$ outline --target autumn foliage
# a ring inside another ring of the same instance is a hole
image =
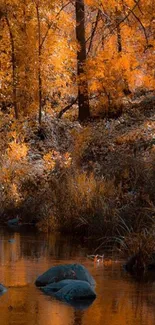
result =
[[[20,215],[22,220],[37,223],[38,227],[46,231],[58,229],[79,232],[101,234],[113,234],[119,227],[120,217],[125,219],[136,230],[135,215],[137,221],[147,222],[149,215],[153,216],[155,201],[153,186],[155,178],[153,166],[154,162],[154,101],[155,71],[154,60],[155,34],[154,1],[128,0],[119,1],[91,0],[64,1],[54,0],[1,0],[0,7],[0,129],[1,138],[0,143],[0,191],[1,195],[0,208],[1,219],[5,221],[12,215]]]
[[[1,49],[0,58],[0,82],[1,92],[0,99],[2,108],[9,107],[14,108],[16,117],[34,115],[39,109],[40,121],[42,112],[48,108],[50,114],[59,111],[71,97],[76,96],[78,83],[80,88],[86,86],[86,79],[91,105],[91,97],[96,98],[96,103],[103,111],[126,95],[140,87],[154,89],[154,66],[153,62],[154,46],[154,33],[153,0],[143,2],[130,0],[124,1],[100,1],[79,1],[79,6],[85,6],[85,25],[80,27],[85,29],[81,34],[77,32],[77,43],[75,30],[76,24],[74,3],[57,1],[24,0],[2,1],[0,5],[0,45]],[[76,78],[77,57],[84,66]],[[84,39],[80,39],[83,32],[85,36],[86,48],[83,48],[84,54],[80,48]]]

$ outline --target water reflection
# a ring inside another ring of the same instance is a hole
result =
[[[86,259],[87,252],[75,239],[65,238],[59,235],[46,236],[43,234],[7,232],[2,230],[0,234],[0,282],[8,287],[8,291],[0,297],[1,324],[6,325],[91,325],[150,325],[155,324],[155,283],[152,275],[152,282],[137,282],[129,275],[124,272],[119,263],[108,266],[99,265],[95,266],[92,262]],[[97,298],[91,306],[85,310],[80,310],[56,300],[43,294],[39,289],[34,286],[34,282],[36,278],[51,266],[62,263],[71,263],[74,262],[79,262],[84,264],[89,270],[94,277],[97,283]],[[15,240],[12,242],[7,241],[11,238]]]

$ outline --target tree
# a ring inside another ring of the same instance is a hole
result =
[[[84,121],[90,117],[89,99],[88,88],[88,84],[87,77],[85,72],[86,56],[86,49],[85,28],[85,9],[84,0],[76,0],[76,38],[78,43],[77,58],[77,68],[78,88],[78,99],[79,113],[78,117],[80,121]]]
[[[147,87],[152,89],[154,84],[154,69],[153,52],[155,44],[154,37],[153,0],[149,0],[146,2],[130,0],[120,1],[112,0],[108,1],[104,0],[63,0],[1,0],[0,9],[0,103],[1,107],[5,107],[5,102],[14,108],[15,117],[36,115],[39,109],[39,123],[41,123],[43,108],[51,115],[61,112],[65,112],[77,101],[79,106],[78,117],[81,122],[90,117],[90,109],[89,104],[90,100],[95,98],[95,105],[100,106],[102,111],[109,108],[119,97],[120,101],[124,95],[134,91],[137,86]]]
[[[15,39],[10,21],[9,13],[11,12],[10,4],[2,3],[1,14],[1,19],[5,20],[4,21],[4,25],[6,25],[8,30],[10,46],[10,58],[12,70],[12,97],[14,110],[15,114],[15,118],[18,119],[17,99],[17,83],[16,64],[16,58],[15,43]]]
[[[39,1],[37,1],[35,2],[36,10],[37,19],[38,35],[38,94],[39,110],[39,124],[41,124],[42,110],[42,85],[41,68],[41,37],[41,23],[40,18],[39,5]]]

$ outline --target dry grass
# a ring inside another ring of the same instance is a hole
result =
[[[3,167],[1,175],[2,193],[2,199],[0,203],[1,215],[15,215],[19,213],[24,221],[34,220],[43,231],[59,229],[63,231],[76,232],[97,237],[106,236],[117,236],[121,239],[124,234],[117,232],[120,227],[120,218],[124,221],[128,228],[133,230],[131,235],[142,234],[144,228],[148,229],[152,227],[151,219],[155,213],[155,194],[154,190],[155,178],[155,154],[153,142],[153,124],[143,123],[136,127],[136,132],[130,120],[126,118],[126,120],[109,121],[103,120],[83,126],[62,121],[48,121],[46,127],[46,136],[44,140],[40,140],[36,134],[36,130],[30,127],[31,133],[26,127],[26,137],[22,138],[18,137],[15,145],[9,148],[0,163]],[[147,132],[141,133],[145,125]],[[17,152],[18,161],[13,159]],[[130,241],[130,235],[125,234],[126,238]],[[13,132],[10,137],[15,137]]]
[[[115,247],[119,252],[119,256],[123,257],[124,258],[128,258],[128,261],[126,265],[126,269],[129,271],[133,272],[137,272],[147,270],[153,263],[155,266],[155,244],[154,240],[155,232],[155,218],[152,218],[152,226],[148,228],[144,228],[139,231],[135,232],[131,229],[130,229],[126,226],[125,234],[123,235],[118,234],[120,235],[119,236],[115,238],[115,242],[116,246]],[[123,220],[123,225],[125,225],[125,223]]]
[[[97,233],[102,232],[105,225],[109,224],[110,218],[115,218],[117,214],[114,208],[112,212],[112,210],[109,203],[113,201],[113,205],[114,207],[115,197],[116,197],[115,188],[113,181],[102,181],[95,178],[93,173],[88,174],[79,170],[74,171],[72,170],[67,170],[58,177],[51,177],[49,188],[48,197],[48,202],[51,202],[54,210],[54,214],[58,225],[62,230],[69,231],[92,233],[92,232]],[[47,203],[47,196],[46,201]]]

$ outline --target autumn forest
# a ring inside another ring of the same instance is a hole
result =
[[[106,241],[107,245],[118,244],[122,255],[131,255],[146,242],[144,255],[147,259],[154,237],[155,215],[155,196],[154,192],[155,174],[155,94],[154,90],[155,82],[155,4],[153,0],[1,0],[0,5],[0,176],[0,221],[5,224],[8,219],[18,217],[21,223],[32,223],[41,231],[59,231],[73,233],[91,238],[102,238],[100,244]],[[109,242],[105,238],[112,238]]]

